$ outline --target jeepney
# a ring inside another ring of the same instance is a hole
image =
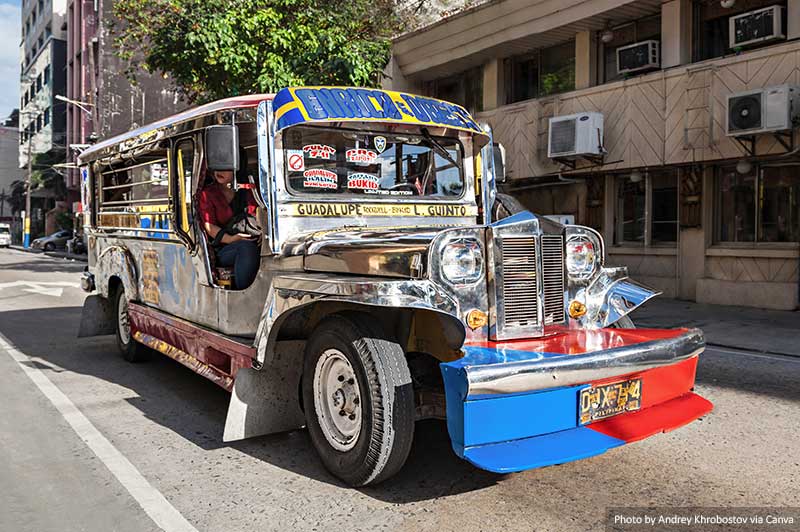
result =
[[[489,127],[482,127],[460,106],[426,97],[375,89],[297,86],[269,95],[237,97],[200,106],[90,147],[79,157],[89,264],[81,284],[88,292],[79,335],[113,334],[124,358],[136,362],[155,349],[232,392],[223,437],[227,441],[306,427],[326,469],[352,486],[361,486],[385,480],[401,469],[409,452],[417,419],[445,419],[455,454],[478,467],[495,472],[511,472],[577,460],[686,424],[710,412],[713,405],[693,392],[698,355],[704,350],[704,335],[696,329],[659,330],[634,328],[628,314],[657,293],[628,278],[625,268],[606,267],[603,238],[593,228],[559,224],[525,210],[495,191],[500,168]],[[213,248],[198,219],[198,196],[213,169],[236,172],[236,187],[254,195],[260,227],[260,268],[254,283],[241,290],[231,289],[230,272],[216,265]]]

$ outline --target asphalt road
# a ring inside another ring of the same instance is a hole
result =
[[[76,286],[84,264],[0,249],[0,461],[0,531],[146,531],[159,529],[128,488],[111,470],[125,462],[160,497],[196,530],[229,532],[250,530],[347,531],[369,530],[450,531],[602,530],[607,506],[800,506],[800,359],[710,349],[701,359],[696,390],[716,404],[711,415],[686,427],[579,462],[509,475],[496,475],[476,469],[453,455],[443,422],[421,422],[410,458],[402,474],[377,487],[358,490],[345,488],[323,469],[304,430],[224,445],[221,440],[228,393],[164,356],[138,366],[126,363],[116,353],[113,337],[76,339],[83,294]],[[108,444],[103,460],[95,451],[100,439]]]

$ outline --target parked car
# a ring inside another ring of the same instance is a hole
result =
[[[10,246],[11,242],[10,227],[8,224],[2,223],[4,224],[0,224],[0,247],[4,246],[6,247]]]
[[[65,249],[67,240],[71,239],[74,233],[70,230],[61,230],[48,236],[35,239],[30,246],[34,249],[41,249],[45,251],[53,251],[57,249]]]

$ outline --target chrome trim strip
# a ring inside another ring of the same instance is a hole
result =
[[[700,354],[705,349],[705,338],[700,329],[691,329],[677,337],[652,341],[579,355],[573,355],[529,361],[464,367],[468,386],[466,397],[521,393],[580,384],[673,364]]]

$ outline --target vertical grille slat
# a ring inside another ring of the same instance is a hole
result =
[[[502,238],[503,274],[502,292],[503,298],[505,327],[518,327],[535,326],[538,322],[536,263],[536,242],[534,236],[514,236]]]
[[[541,327],[565,322],[564,299],[564,240],[563,235],[550,235],[501,235],[498,242],[502,255],[502,283],[498,286],[500,299],[497,304],[502,308],[502,328],[506,336],[536,336],[541,334]],[[543,295],[544,302],[539,301],[540,290]],[[538,315],[540,306],[543,310],[542,316]]]
[[[565,320],[564,305],[564,243],[562,235],[543,235],[541,238],[544,269],[542,276],[544,299],[544,315],[545,325],[560,323]]]

